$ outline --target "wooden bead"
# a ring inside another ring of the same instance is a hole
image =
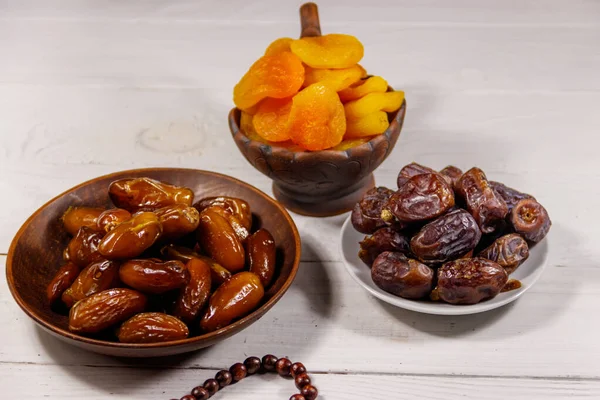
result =
[[[204,382],[203,386],[208,392],[210,397],[217,393],[220,387],[220,386],[217,380],[213,379],[209,379]]]
[[[315,386],[310,385],[306,385],[308,386],[304,386],[301,390],[301,394],[304,396],[305,400],[313,400],[317,399],[318,395],[318,391]]]
[[[262,359],[262,364],[265,371],[269,372],[273,372],[277,369],[276,368],[275,366],[278,360],[274,355],[265,355]]]
[[[247,373],[248,375],[252,375],[260,371],[262,364],[260,358],[256,357],[248,357],[244,362],[245,367],[246,365]]]
[[[300,394],[295,394],[291,396],[289,400],[305,400],[305,397]]]
[[[298,362],[296,362],[292,364],[291,369],[291,374],[293,378],[296,378],[296,376],[300,375],[308,371],[306,370],[305,366],[302,363]]]
[[[299,375],[298,375],[294,378],[296,387],[301,390],[303,388],[308,385],[311,385],[311,380],[307,373],[303,373]]]
[[[230,372],[233,377],[233,381],[236,382],[240,381],[246,377],[247,375],[247,369],[245,365],[241,363],[237,363],[233,365],[232,365],[230,369]]]
[[[215,378],[219,384],[220,388],[223,388],[231,384],[233,380],[233,376],[232,375],[229,371],[225,370],[221,370],[216,374]]]
[[[289,359],[285,358],[282,358],[277,361],[276,366],[276,370],[279,375],[283,377],[287,377],[290,376],[292,363]]]
[[[197,400],[208,400],[210,396],[209,392],[203,387],[201,386],[197,386],[199,387],[194,388],[191,393],[196,399]]]

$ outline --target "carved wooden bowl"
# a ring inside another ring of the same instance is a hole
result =
[[[300,258],[300,239],[296,226],[285,209],[270,197],[252,186],[231,177],[207,171],[173,168],[152,168],[119,172],[97,178],[74,187],[46,203],[27,220],[15,236],[9,250],[6,268],[8,285],[15,300],[25,313],[47,332],[66,342],[95,352],[122,357],[156,357],[188,352],[209,346],[225,339],[241,331],[262,317],[286,292],[296,275]],[[70,239],[60,223],[60,217],[69,206],[84,205],[106,207],[110,205],[107,189],[112,181],[127,177],[148,177],[169,183],[191,188],[198,199],[203,197],[223,195],[244,198],[250,205],[254,219],[253,230],[263,226],[272,233],[277,244],[278,277],[267,293],[261,307],[249,315],[217,331],[181,340],[164,343],[146,344],[126,344],[78,335],[68,331],[68,317],[51,309],[46,299],[46,288],[61,263],[62,251]]]
[[[375,185],[373,172],[387,157],[393,149],[400,135],[406,112],[406,101],[399,110],[388,115],[391,122],[387,130],[366,143],[343,151],[327,150],[312,152],[295,152],[273,144],[267,144],[250,139],[240,128],[241,111],[235,107],[229,114],[229,128],[238,147],[247,160],[258,170],[273,180],[273,194],[287,208],[299,214],[321,217],[340,214],[351,210],[367,191]]]

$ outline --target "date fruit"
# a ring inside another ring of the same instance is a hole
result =
[[[268,288],[272,281],[275,273],[276,265],[276,247],[274,239],[270,232],[265,229],[260,229],[250,236],[246,244],[247,252],[247,258],[250,272],[254,273],[259,277],[264,288]]]
[[[414,222],[430,220],[443,214],[455,205],[454,193],[442,176],[437,173],[427,173],[413,176],[390,197],[382,213],[383,219],[387,221],[391,220],[388,210],[398,220],[402,222]]]
[[[241,272],[234,275],[214,292],[209,301],[209,307],[202,319],[200,325],[203,331],[210,332],[220,329],[228,325],[236,319],[244,317],[256,308],[260,303],[264,296],[264,289],[258,276],[250,272]]]
[[[371,235],[364,238],[360,243],[360,250],[358,254],[359,258],[367,265],[371,267],[375,259],[382,253],[386,251],[397,252],[402,253],[406,255],[410,254],[410,239],[407,235],[389,227],[379,229]]]
[[[99,245],[98,249],[101,255],[108,259],[130,259],[138,256],[155,243],[162,233],[162,226],[157,216],[151,212],[141,212],[133,215],[131,219],[122,223],[109,232],[102,240]]]
[[[463,171],[457,167],[450,165],[449,165],[440,171],[440,173],[446,180],[450,186],[450,187],[455,188],[457,180],[458,181],[459,180],[463,173]]]
[[[250,234],[249,230],[245,228],[240,220],[234,215],[221,206],[216,205],[212,205],[202,211],[210,211],[215,213],[223,217],[230,225],[233,229],[236,235],[241,243],[245,243],[245,242]]]
[[[519,265],[523,263],[529,256],[529,248],[526,241],[519,234],[509,234],[499,238],[491,245],[479,253],[478,257],[487,259],[495,262],[504,268],[509,275],[517,269]]]
[[[507,186],[499,182],[491,181],[490,180],[489,184],[502,199],[506,202],[508,209],[509,216],[514,207],[520,200],[527,199],[531,199],[535,200],[535,198],[529,194],[523,193]]]
[[[415,260],[408,258],[402,253],[386,251],[380,254],[373,263],[371,270],[372,279],[379,288],[394,295],[408,299],[420,299],[428,295],[432,290],[434,274],[433,270],[429,267]]]
[[[494,297],[502,290],[508,280],[508,275],[504,268],[492,261],[482,258],[472,258],[470,259],[460,259],[448,262],[442,265],[438,270],[438,275],[437,294],[441,300],[451,304],[475,304]]]
[[[104,210],[103,208],[89,207],[75,207],[71,206],[66,210],[61,218],[65,229],[70,235],[75,236],[81,227],[87,227],[92,229],[96,229],[96,224],[98,218]]]
[[[114,208],[103,211],[99,216],[97,220],[97,228],[99,231],[107,233],[114,229],[115,227],[131,218],[131,213],[126,210],[118,208]]]
[[[78,301],[97,293],[115,287],[119,284],[119,266],[117,262],[106,260],[101,260],[91,264],[82,270],[73,283],[62,295],[62,300],[65,305],[70,308]]]
[[[246,230],[250,231],[252,226],[252,213],[249,205],[245,200],[232,197],[221,196],[219,197],[212,197],[204,198],[193,205],[200,212],[209,207],[210,206],[217,206],[222,208],[238,220]]]
[[[166,342],[184,339],[189,336],[189,330],[185,323],[173,316],[167,314],[156,312],[147,312],[135,315],[122,324],[117,332],[117,336],[120,342],[125,343],[153,343]]]
[[[532,243],[538,243],[546,236],[552,224],[549,216],[545,208],[534,199],[522,199],[514,207],[511,213],[510,220],[515,232],[519,234],[528,241]]]
[[[226,219],[222,216],[209,209],[205,209],[200,216],[200,222],[197,231],[197,239],[202,249],[214,260],[232,273],[238,272],[245,268],[245,251],[242,244],[234,230]]]
[[[184,264],[179,261],[165,261],[146,259],[133,259],[122,264],[119,270],[119,276],[122,282],[131,287],[143,293],[152,294],[161,294],[176,289],[181,288],[187,284],[189,280],[189,274]]]
[[[91,263],[102,259],[102,256],[99,251],[99,246],[103,237],[102,233],[98,232],[93,229],[83,225],[79,230],[76,235],[72,238],[68,244],[64,254],[64,257],[81,268],[85,267]]]
[[[465,210],[458,209],[448,213],[429,223],[423,226],[421,230],[411,239],[410,246],[412,253],[421,261],[427,263],[442,263],[461,256],[474,249],[481,238],[481,232],[474,218]]]
[[[209,265],[203,260],[197,258],[193,258],[185,264],[189,274],[189,281],[180,292],[175,304],[173,315],[179,318],[186,323],[192,323],[198,316],[201,309],[203,309],[209,298],[211,291],[211,270]]]
[[[125,288],[113,288],[97,293],[78,302],[71,309],[69,315],[69,330],[76,333],[85,333],[89,334],[96,333],[127,320],[134,315],[143,312],[147,304],[147,297],[136,291]]]
[[[161,250],[161,255],[168,260],[178,260],[184,263],[188,262],[193,258],[197,258],[202,260],[210,266],[211,272],[212,287],[215,288],[219,286],[231,277],[232,275],[229,271],[212,259],[208,257],[201,255],[190,249],[185,247],[169,244],[171,245],[164,246]]]
[[[72,262],[66,262],[58,271],[47,287],[47,300],[51,305],[61,298],[63,292],[69,288],[77,278],[80,272],[80,268]]]
[[[478,168],[472,168],[461,176],[456,185],[457,194],[463,198],[469,211],[473,216],[477,222],[482,232],[486,234],[494,232],[499,226],[508,214],[508,208],[506,202],[497,194],[488,181],[484,172]]]
[[[437,173],[436,171],[428,167],[419,164],[415,162],[412,162],[401,169],[397,178],[397,184],[398,188],[404,185],[411,177],[423,174],[428,174]]]
[[[161,241],[173,241],[195,231],[198,226],[200,219],[200,213],[193,207],[180,204],[175,204],[175,205],[164,207],[153,212],[158,216],[158,218],[162,226],[162,232]]]
[[[357,203],[352,212],[351,219],[354,228],[358,231],[365,234],[373,234],[376,230],[388,225],[381,217],[383,208],[387,203],[394,192],[386,187],[376,187],[366,192],[361,201]]]
[[[127,178],[118,180],[111,183],[108,190],[112,202],[119,208],[125,209],[133,213],[140,211],[151,211],[174,204],[183,204],[188,206],[192,205],[194,195],[191,189],[172,185],[148,178],[147,177],[129,179]]]

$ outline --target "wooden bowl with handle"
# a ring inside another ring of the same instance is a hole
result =
[[[390,125],[384,133],[373,137],[370,141],[343,151],[332,150],[314,151],[293,151],[288,148],[251,139],[241,127],[241,110],[234,108],[229,114],[228,120],[231,133],[236,144],[243,155],[255,168],[273,180],[273,194],[286,208],[299,214],[318,217],[335,215],[350,211],[366,192],[375,185],[373,172],[391,153],[400,135],[406,112],[406,102],[403,102],[399,110],[388,114]],[[314,3],[307,3],[300,8],[302,28],[301,37],[321,35],[317,7]]]
[[[12,295],[24,312],[46,331],[64,341],[85,349],[104,354],[123,357],[154,357],[171,355],[192,351],[212,345],[237,333],[249,326],[260,318],[277,303],[291,285],[299,266],[301,247],[299,234],[293,221],[285,209],[270,197],[252,186],[231,177],[207,171],[173,168],[150,168],[119,172],[97,178],[81,184],[59,195],[38,209],[22,226],[11,243],[6,264],[7,281]],[[62,262],[62,251],[70,239],[63,227],[60,218],[69,206],[84,206],[109,207],[108,185],[115,179],[147,177],[175,185],[188,187],[194,191],[196,199],[213,196],[230,196],[245,199],[250,205],[254,220],[253,230],[263,227],[271,231],[277,246],[277,278],[267,292],[260,307],[250,314],[219,330],[181,340],[163,343],[143,344],[128,344],[88,337],[72,333],[68,329],[68,315],[53,311],[46,298],[46,288]]]

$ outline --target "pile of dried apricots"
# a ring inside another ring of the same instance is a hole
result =
[[[382,77],[369,75],[359,63],[365,52],[362,43],[354,36],[342,34],[329,34],[315,37],[304,37],[299,39],[281,38],[270,44],[262,57],[257,60],[234,88],[234,104],[242,111],[240,124],[243,132],[252,139],[267,143],[276,143],[293,151],[345,150],[370,140],[372,136],[384,133],[389,125],[388,113],[399,109],[404,99],[403,91],[388,91],[388,83]]]

